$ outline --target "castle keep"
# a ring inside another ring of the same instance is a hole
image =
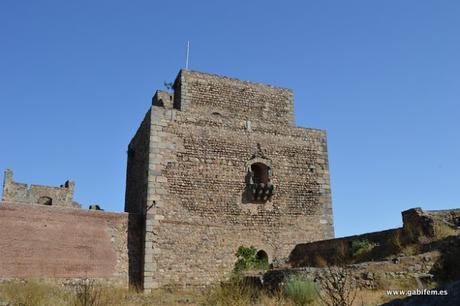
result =
[[[145,235],[145,239],[130,251],[130,282],[141,284],[147,290],[171,283],[182,285],[203,285],[219,280],[232,270],[235,260],[235,253],[240,245],[257,247],[258,256],[268,257],[269,261],[287,257],[297,243],[333,238],[333,227],[326,138],[326,134],[323,130],[295,127],[292,92],[287,89],[182,69],[174,82],[172,93],[157,91],[142,123],[128,146],[125,211],[140,218],[138,235]]]

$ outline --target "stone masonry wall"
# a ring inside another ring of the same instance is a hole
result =
[[[150,111],[148,111],[135,135],[131,141],[128,147],[127,175],[126,178],[126,191],[125,212],[137,213],[141,214],[145,213],[147,196],[147,183],[149,164],[148,165],[149,157],[149,146],[150,124]]]
[[[69,207],[80,207],[80,205],[73,201],[73,196],[75,185],[74,181],[67,181],[59,187],[55,187],[39,185],[28,185],[23,183],[13,182],[13,171],[7,169],[4,174],[3,193],[2,200],[4,201],[19,202],[32,204],[36,204]]]
[[[126,191],[125,212],[130,212],[128,237],[129,249],[129,274],[130,284],[135,287],[142,287],[144,275],[145,219],[145,213],[147,209],[147,200],[149,169],[149,151],[151,116],[151,112],[148,111],[135,135],[128,146],[128,153],[126,183]]]
[[[380,288],[394,289],[393,285],[399,286],[403,283],[410,286],[414,285],[420,288],[433,281],[433,268],[440,257],[438,250],[417,255],[397,257],[397,261],[391,260],[373,261],[349,265],[340,268],[334,267],[327,267],[323,268],[313,267],[303,267],[279,269],[272,269],[264,274],[262,283],[265,288],[272,291],[277,289],[293,275],[300,275],[320,283],[326,274],[330,277],[331,273],[338,273],[343,272],[344,267],[348,272],[355,286],[359,288],[375,289]]]
[[[174,87],[176,91],[175,98],[175,108],[183,111],[199,113],[211,111],[225,117],[229,116],[233,118],[269,121],[277,124],[293,126],[294,122],[293,97],[292,91],[288,89],[226,77],[186,70],[181,70],[175,82]]]
[[[295,268],[299,267],[318,266],[325,262],[332,263],[336,260],[337,256],[344,262],[351,261],[356,262],[361,262],[371,260],[383,259],[389,256],[396,256],[395,252],[401,252],[397,246],[412,243],[422,236],[427,237],[436,237],[439,223],[455,229],[460,225],[459,221],[460,213],[459,209],[433,211],[425,211],[420,208],[413,208],[402,212],[403,227],[388,230],[338,238],[297,244],[288,257],[287,266]],[[375,246],[364,257],[353,258],[353,242],[367,241]]]
[[[35,278],[64,280],[79,278],[91,278],[104,279],[114,284],[127,287],[128,283],[128,244],[127,240],[128,220],[128,213],[111,213],[70,208],[19,204],[8,202],[0,202],[0,275],[1,279]]]
[[[378,258],[387,255],[388,244],[392,242],[395,237],[399,237],[403,235],[402,227],[388,230],[357,235],[333,239],[317,241],[299,244],[294,247],[288,258],[287,265],[290,267],[296,267],[317,266],[322,264],[322,260],[328,263],[334,263],[337,257],[346,262],[352,255],[352,243],[355,241],[362,241],[366,240],[376,246],[368,256],[372,258]]]
[[[195,72],[182,70],[175,84],[174,109],[152,106],[150,114],[149,160],[147,184],[147,201],[144,276],[144,289],[149,289],[169,284],[188,285],[202,285],[219,280],[231,271],[236,258],[234,254],[240,245],[252,245],[267,252],[270,260],[287,256],[298,241],[313,241],[333,237],[332,215],[325,131],[293,127],[292,93],[288,90]],[[256,155],[269,161],[272,168],[271,180],[276,189],[273,197],[265,203],[253,203],[245,198],[247,164]]]

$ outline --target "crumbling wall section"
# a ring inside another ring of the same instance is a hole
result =
[[[3,196],[2,201],[20,202],[24,203],[66,207],[80,207],[80,205],[73,201],[73,197],[75,185],[74,181],[67,181],[59,187],[55,187],[39,185],[29,185],[22,183],[14,182],[13,177],[13,171],[8,169],[4,173]]]
[[[288,266],[293,267],[319,266],[325,263],[332,264],[336,263],[361,262],[368,260],[378,260],[390,256],[394,256],[401,251],[401,248],[405,245],[418,242],[420,238],[438,238],[444,234],[439,232],[445,226],[451,229],[452,235],[458,228],[458,218],[460,213],[460,209],[432,211],[425,211],[420,208],[413,208],[402,212],[403,227],[388,230],[338,238],[304,243],[296,245],[290,254],[287,262]],[[362,242],[373,247],[367,251],[366,256],[354,254],[353,245],[357,245]]]

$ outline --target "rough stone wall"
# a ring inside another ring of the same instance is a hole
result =
[[[293,95],[291,90],[273,86],[209,74],[185,70],[181,70],[175,82],[174,87],[176,91],[175,98],[175,108],[184,111],[198,113],[213,111],[212,112],[218,113],[222,116],[229,116],[235,119],[269,121],[277,124],[293,126],[294,124]]]
[[[149,163],[149,153],[151,114],[150,109],[145,116],[140,126],[128,147],[127,175],[126,177],[125,212],[130,212],[128,237],[129,249],[129,279],[132,286],[140,288],[143,282],[144,274],[145,223],[145,215],[148,205],[147,200],[148,184],[148,180],[150,168]]]
[[[299,244],[294,247],[288,258],[287,266],[294,267],[317,266],[323,260],[329,263],[334,263],[338,257],[345,262],[352,258],[352,243],[355,241],[361,241],[366,240],[375,245],[376,246],[369,255],[369,257],[379,258],[388,255],[387,249],[389,244],[392,242],[395,237],[402,237],[403,233],[402,227],[388,230],[357,235],[333,239],[317,241]]]
[[[147,195],[147,182],[149,167],[148,160],[149,162],[149,146],[150,124],[150,111],[148,111],[140,126],[128,147],[127,174],[126,179],[125,212],[145,214]]]
[[[3,193],[2,201],[18,202],[34,204],[48,205],[66,207],[80,207],[80,205],[73,201],[73,196],[75,185],[74,181],[67,181],[59,187],[55,187],[39,185],[32,185],[28,186],[27,184],[15,182],[13,180],[13,171],[7,169],[4,174]]]
[[[395,248],[395,244],[415,243],[422,236],[431,238],[436,237],[439,222],[453,229],[457,229],[460,225],[458,222],[460,214],[460,209],[432,211],[425,211],[420,208],[413,208],[402,212],[403,227],[388,230],[338,238],[298,244],[289,255],[287,265],[291,267],[296,267],[317,266],[322,259],[330,263],[335,261],[338,255],[345,262],[352,261],[353,253],[352,248],[353,242],[357,242],[366,240],[375,246],[366,256],[358,259],[360,261],[382,259],[390,255],[394,255]]]
[[[425,211],[420,208],[414,208],[409,210],[402,212],[404,225],[407,231],[410,231],[416,234],[424,233],[422,234],[429,236],[434,236],[439,233],[435,233],[439,230],[439,225],[442,225],[453,228],[457,228],[460,224],[460,209],[442,210],[437,210]]]
[[[110,213],[99,211],[92,211],[59,207],[33,206],[8,202],[0,202],[0,278],[4,279],[27,278],[65,279],[86,278],[93,278],[104,279],[114,284],[124,286],[128,286],[128,244],[127,240],[128,220],[128,213]]]
[[[200,73],[182,70],[175,83],[174,109],[153,105],[150,114],[150,129],[148,167],[144,165],[138,168],[148,171],[146,229],[144,267],[144,289],[149,289],[168,284],[189,285],[203,285],[220,279],[232,270],[236,258],[234,254],[240,245],[252,245],[267,252],[270,260],[287,256],[297,242],[333,238],[333,229],[326,140],[325,132],[320,130],[298,128],[293,125],[293,107],[292,94],[289,90]],[[255,156],[270,163],[272,170],[271,181],[275,187],[275,194],[265,203],[255,203],[246,199],[247,163]],[[131,206],[129,196],[126,205]]]
[[[398,257],[398,261],[388,260],[362,263],[344,266],[349,272],[353,282],[358,288],[364,288],[371,289],[382,288],[395,289],[387,286],[396,283],[417,284],[419,288],[423,288],[426,283],[432,281],[433,268],[440,257],[439,251],[434,251],[418,255]],[[275,290],[288,280],[291,275],[301,275],[313,280],[320,282],[324,275],[329,275],[333,272],[340,272],[341,270],[334,267],[323,268],[311,267],[300,267],[296,268],[278,269],[271,270],[263,275],[263,286],[270,290]]]
[[[451,209],[449,210],[431,210],[425,211],[426,214],[432,218],[436,220],[442,221],[452,225],[459,226],[460,226],[460,209]]]

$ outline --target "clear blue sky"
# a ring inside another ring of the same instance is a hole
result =
[[[43,184],[58,185],[70,178],[76,181],[76,200],[85,204],[98,203],[108,210],[122,211],[124,203],[126,154],[127,145],[148,108],[154,91],[173,79],[185,61],[185,41],[191,40],[191,69],[288,87],[294,90],[297,125],[327,129],[336,235],[340,236],[395,227],[401,224],[400,211],[417,206],[430,209],[459,207],[460,171],[460,1],[446,1],[240,1],[31,1],[1,0],[0,5],[0,169],[12,168],[18,181]]]

